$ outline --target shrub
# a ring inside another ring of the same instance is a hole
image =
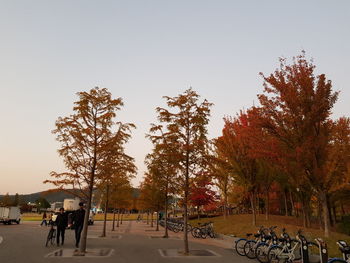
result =
[[[345,234],[350,235],[350,214],[348,215],[342,216],[342,219],[340,223],[338,224],[337,225],[337,231]]]

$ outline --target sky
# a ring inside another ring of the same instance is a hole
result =
[[[53,188],[41,182],[49,178],[50,171],[62,172],[66,169],[57,153],[59,146],[51,132],[58,117],[71,114],[77,91],[87,91],[97,86],[107,88],[114,97],[122,97],[125,105],[118,115],[118,120],[135,123],[137,127],[127,147],[127,153],[135,158],[139,173],[132,183],[137,187],[145,171],[144,157],[152,148],[145,136],[151,124],[156,121],[155,107],[165,106],[163,96],[176,96],[191,87],[213,104],[209,127],[209,138],[219,136],[223,125],[223,117],[236,114],[240,110],[258,104],[257,94],[262,92],[262,80],[258,72],[270,74],[279,66],[278,57],[285,57],[290,59],[305,50],[308,58],[314,58],[317,73],[325,73],[328,79],[332,80],[334,90],[340,90],[340,97],[333,111],[333,118],[350,115],[350,82],[349,78],[350,42],[350,1],[345,0],[329,1],[264,1],[182,0],[114,1],[64,0],[58,1],[36,0],[30,1],[0,0],[0,115],[1,119],[0,136],[0,194],[11,193],[26,194]]]

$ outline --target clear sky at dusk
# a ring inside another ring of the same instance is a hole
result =
[[[302,49],[306,49],[307,57],[313,57],[319,73],[325,73],[333,82],[334,89],[342,91],[334,110],[334,118],[344,115],[350,116],[350,66],[350,1],[219,1],[192,0],[126,1],[112,1],[64,0],[58,1],[36,0],[30,1],[0,0],[0,112],[1,118],[0,141],[0,193],[32,193],[53,187],[41,183],[49,178],[49,171],[64,171],[63,163],[57,152],[58,145],[52,132],[56,118],[72,113],[73,102],[77,99],[76,92],[90,89],[96,86],[108,88],[115,97],[123,97],[125,105],[119,116],[119,120],[136,123],[137,127],[126,151],[135,158],[139,169],[137,178],[133,182],[136,187],[144,172],[144,156],[152,149],[145,136],[152,122],[156,119],[155,108],[164,104],[163,95],[176,96],[191,86],[203,97],[214,103],[209,129],[209,138],[218,136],[223,126],[224,115],[233,115],[241,109],[257,103],[256,94],[262,92],[262,80],[258,72],[271,73],[279,65],[278,58],[282,56],[290,58],[299,54]]]

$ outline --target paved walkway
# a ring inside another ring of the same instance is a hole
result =
[[[152,228],[150,223],[146,225],[146,221],[140,222],[136,221],[132,223],[132,229],[131,233],[133,234],[151,236],[157,236],[161,237],[164,236],[165,231],[163,227],[159,226],[159,231],[156,231],[156,227],[155,223]],[[217,238],[213,239],[209,237],[205,239],[193,238],[192,234],[188,232],[188,238],[190,242],[194,242],[203,244],[216,246],[228,249],[234,248],[233,247],[234,238],[224,237]],[[183,240],[184,238],[184,233],[182,232],[175,233],[171,231],[167,231],[170,238],[174,238]]]
[[[248,263],[252,263],[247,259],[234,254],[230,243],[222,240],[205,239],[207,240],[195,239],[189,236],[191,250],[208,250],[213,252],[216,256],[207,257],[165,258],[161,251],[175,251],[182,250],[183,246],[182,233],[177,233],[169,232],[170,239],[160,238],[164,234],[164,230],[161,226],[159,231],[155,231],[155,227],[151,227],[145,223],[133,221],[126,221],[115,231],[111,231],[112,225],[111,221],[107,223],[107,236],[103,238],[100,237],[102,230],[103,222],[95,222],[95,225],[89,227],[88,238],[88,250],[103,249],[108,249],[113,250],[113,254],[107,258],[82,258],[78,257],[70,258],[47,258],[45,256],[62,248],[54,246],[46,248],[44,245],[49,228],[47,227],[40,227],[38,222],[22,222],[24,224],[8,226],[0,225],[0,234],[3,238],[3,242],[0,245],[0,262],[14,262],[35,263],[50,262],[54,263],[61,262],[71,262],[92,263],[99,262],[108,263],[117,262],[125,263],[140,262],[144,263],[177,262],[197,261],[201,263],[223,263],[227,262]],[[74,231],[67,230],[65,244],[63,248],[65,251],[74,249]]]

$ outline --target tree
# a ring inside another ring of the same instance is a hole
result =
[[[302,172],[301,177],[306,182],[314,189],[323,205],[323,212],[325,231],[325,236],[329,236],[329,223],[327,201],[326,197],[327,193],[325,180],[326,176],[326,166],[328,155],[328,146],[330,139],[330,130],[329,119],[332,108],[338,97],[338,92],[332,92],[332,82],[326,79],[324,74],[314,75],[315,65],[307,60],[304,53],[294,59],[293,65],[287,65],[285,59],[281,59],[281,63],[280,68],[268,76],[261,74],[264,79],[264,90],[265,94],[260,94],[259,99],[262,106],[263,118],[264,122],[263,127],[268,130],[270,134],[281,141],[289,152],[294,162],[300,166]]]
[[[119,174],[119,176],[117,176],[112,179],[111,186],[111,196],[110,198],[113,205],[113,216],[112,231],[115,231],[115,224],[116,210],[118,211],[117,226],[118,228],[119,226],[119,217],[121,209],[123,209],[128,206],[130,201],[132,197],[132,193],[133,189],[131,186],[130,177],[126,175]]]
[[[164,195],[160,186],[159,176],[156,175],[154,170],[152,170],[145,174],[144,178],[140,186],[140,197],[143,207],[151,213],[151,227],[153,227],[153,213],[155,212],[159,213],[160,209],[162,209],[164,204]],[[157,230],[158,228],[158,217],[157,219]]]
[[[205,166],[206,149],[208,144],[207,135],[207,125],[209,121],[211,103],[206,100],[200,103],[199,102],[200,97],[195,91],[190,88],[183,93],[175,97],[171,97],[165,96],[166,102],[169,109],[158,107],[157,109],[159,122],[164,125],[165,131],[175,138],[173,143],[177,150],[177,162],[179,179],[183,196],[184,212],[184,253],[189,254],[187,226],[188,220],[188,200],[190,188],[190,179]],[[174,112],[169,111],[174,109]]]
[[[51,207],[50,203],[44,198],[43,197],[39,197],[35,202],[39,212],[40,211],[42,210],[40,209],[46,209]]]
[[[16,193],[14,199],[13,206],[19,206],[20,204],[20,198],[18,193]]]
[[[120,124],[117,132],[112,140],[110,140],[110,144],[111,144],[108,148],[108,154],[106,154],[101,166],[98,177],[101,179],[99,183],[99,187],[103,192],[103,198],[105,202],[105,208],[103,228],[101,237],[106,237],[106,224],[110,198],[110,190],[115,190],[114,184],[118,185],[119,182],[126,179],[129,182],[134,176],[137,170],[134,164],[134,159],[125,153],[124,145],[127,143],[130,138],[130,128],[136,127],[132,124]]]
[[[205,174],[205,172],[200,172],[197,176],[191,185],[189,199],[190,203],[194,206],[197,207],[198,219],[200,218],[200,207],[212,204],[215,200],[215,191],[211,190],[211,188],[213,184],[210,180],[209,174]]]
[[[60,173],[55,172],[51,172],[52,180],[46,180],[45,183],[52,183],[56,186],[63,189],[68,186],[81,190],[81,196],[87,201],[85,217],[79,250],[82,255],[86,252],[86,245],[87,237],[89,212],[91,208],[92,194],[95,185],[100,178],[97,177],[102,169],[103,161],[108,153],[110,148],[118,135],[114,130],[118,131],[118,124],[113,120],[116,116],[116,111],[121,109],[123,103],[121,98],[113,99],[111,93],[106,89],[97,87],[87,92],[77,92],[79,100],[74,103],[73,114],[67,117],[60,117],[56,122],[56,129],[52,131],[57,137],[57,141],[62,145],[58,151],[63,160],[68,171]]]
[[[326,198],[329,215],[329,219],[332,225],[336,221],[336,217],[335,206],[331,205],[333,197],[335,193],[340,192],[349,188],[350,176],[350,118],[342,117],[335,121],[332,121],[330,125],[331,129],[330,141],[328,145],[328,157],[325,170],[326,169],[324,181],[324,189],[326,193]],[[331,208],[333,208],[333,214],[334,218],[332,218],[332,213]]]
[[[5,193],[7,194],[3,196],[1,202],[3,206],[11,206],[11,199],[9,195],[9,193]]]
[[[223,201],[224,215],[224,219],[228,218],[227,217],[227,213],[228,201],[229,191],[232,186],[233,180],[233,172],[230,166],[226,157],[221,154],[216,145],[217,141],[214,138],[213,143],[214,148],[211,152],[209,157],[210,161],[208,163],[208,169],[211,175],[214,179],[215,184],[220,191],[221,197]]]
[[[168,238],[168,228],[167,226],[168,222],[167,218],[168,214],[169,194],[175,194],[178,188],[177,177],[177,166],[176,159],[177,155],[176,142],[176,137],[175,137],[168,133],[164,133],[162,125],[156,125],[152,124],[151,127],[150,132],[147,136],[152,142],[154,147],[151,153],[146,156],[145,162],[147,166],[149,172],[154,176],[156,176],[157,186],[164,195],[165,221],[164,231],[165,231],[163,238]],[[154,135],[158,133],[158,135]]]
[[[255,157],[251,156],[252,146],[247,132],[251,123],[250,124],[249,114],[242,112],[235,118],[228,117],[224,119],[225,123],[222,134],[216,141],[217,152],[226,159],[229,165],[235,180],[235,183],[244,187],[249,194],[252,212],[252,224],[256,226],[256,196],[259,185],[258,174],[258,163]]]

